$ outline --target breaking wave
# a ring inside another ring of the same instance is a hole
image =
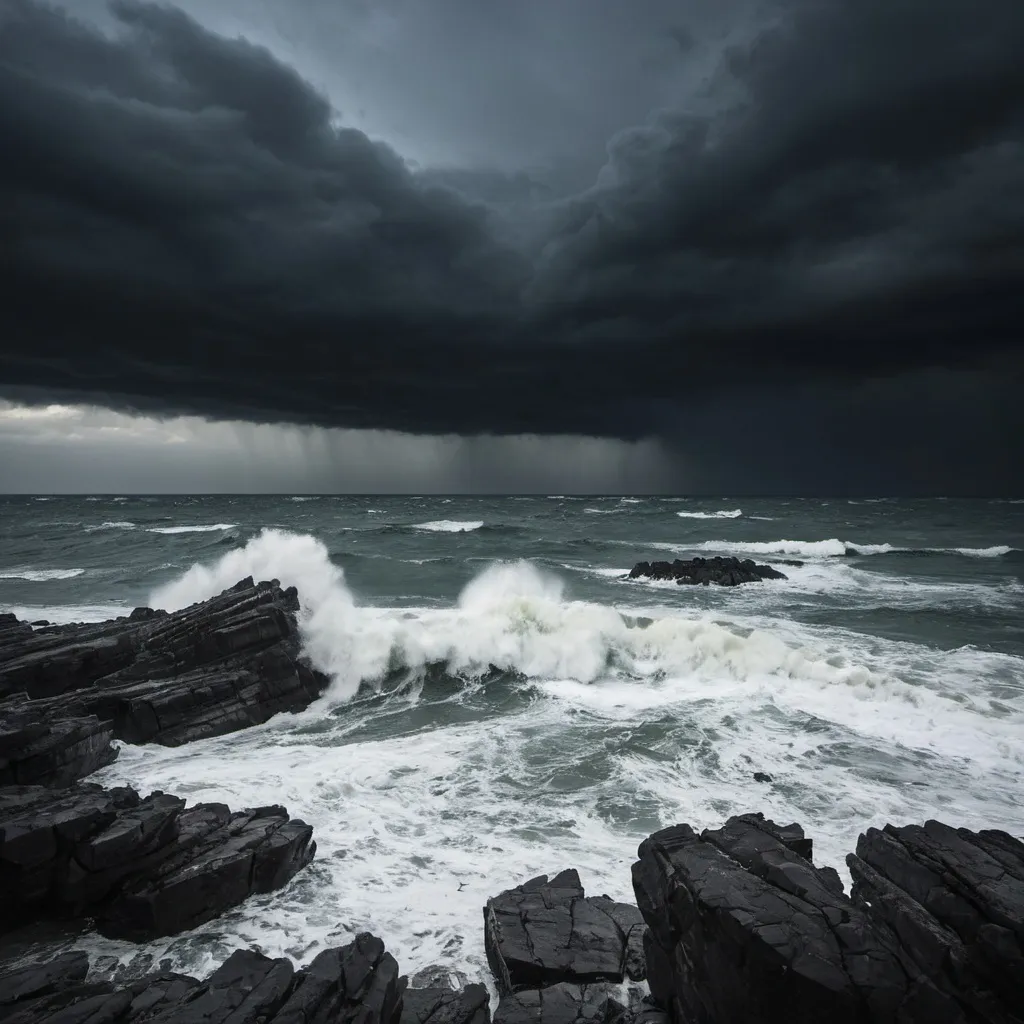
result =
[[[324,544],[310,536],[268,528],[244,546],[231,551],[210,566],[196,564],[179,579],[153,593],[150,604],[171,610],[214,596],[247,575],[259,580],[274,578],[298,588],[301,603],[300,620],[305,652],[314,665],[334,678],[333,696],[344,699],[353,696],[362,683],[377,683],[393,673],[443,665],[448,673],[467,679],[479,678],[496,669],[536,681],[564,680],[591,683],[613,680],[657,682],[673,676],[708,680],[797,679],[816,684],[877,688],[903,685],[882,672],[788,643],[762,630],[738,631],[704,617],[676,615],[638,619],[624,615],[611,606],[566,599],[563,580],[524,561],[491,564],[464,588],[454,608],[393,609],[357,606],[345,583],[343,571],[331,562]]]
[[[414,529],[432,532],[469,532],[477,530],[484,526],[483,521],[463,521],[439,520],[414,525]]]
[[[736,509],[732,510],[720,510],[713,512],[707,512],[699,511],[695,512],[683,511],[676,512],[677,516],[685,518],[702,519],[732,519],[741,517],[743,513],[741,509]]]
[[[817,541],[787,540],[756,542],[721,540],[711,540],[691,545],[656,543],[648,546],[664,550],[678,552],[699,550],[718,552],[744,553],[754,555],[779,555],[809,558],[836,557],[849,557],[861,555],[910,554],[915,555],[959,555],[967,557],[988,558],[1002,557],[1016,550],[1010,546],[1000,545],[978,548],[967,547],[947,548],[923,548],[901,547],[887,543],[875,544],[863,544],[853,541],[843,541],[835,538]]]
[[[208,525],[188,525],[164,527],[157,527],[149,528],[146,532],[168,535],[211,532],[234,529],[237,524],[227,523],[219,523]]]
[[[85,569],[78,568],[58,569],[38,570],[20,569],[0,571],[0,579],[9,580],[21,580],[31,582],[59,581],[79,577],[85,573]]]

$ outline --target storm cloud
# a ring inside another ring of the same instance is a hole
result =
[[[1017,0],[831,0],[726,6],[725,22],[678,4],[643,4],[651,46],[644,50],[615,15],[591,9],[593,60],[612,60],[617,33],[651,88],[608,100],[609,112],[565,123],[561,146],[544,99],[558,62],[548,43],[544,69],[500,91],[491,130],[512,140],[488,166],[464,144],[426,166],[362,130],[299,70],[264,46],[212,30],[178,8],[117,0],[102,25],[29,0],[0,0],[0,225],[5,296],[0,312],[0,393],[17,401],[77,401],[151,413],[431,434],[572,434],[626,440],[657,437],[712,464],[740,452],[751,490],[772,487],[765,463],[791,444],[795,462],[834,456],[836,485],[856,477],[873,454],[897,483],[915,465],[926,488],[953,474],[984,491],[1024,459],[1020,340],[1024,282],[1024,6]],[[482,26],[481,4],[446,0],[436,8],[452,33],[461,24],[479,65],[505,36],[526,45],[547,36],[539,3],[515,5],[514,25]],[[919,456],[948,436],[945,468]],[[382,8],[391,18],[414,17],[393,3]],[[611,131],[600,156],[594,139]]]

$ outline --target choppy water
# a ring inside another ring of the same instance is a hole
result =
[[[799,820],[815,839],[818,860],[839,866],[865,826],[937,816],[958,825],[1024,830],[1024,504],[1004,501],[709,500],[601,497],[441,498],[383,497],[0,498],[0,607],[28,618],[67,621],[108,617],[145,603],[173,609],[212,595],[249,573],[299,587],[307,653],[336,679],[329,693],[301,716],[280,716],[264,727],[174,750],[131,746],[97,779],[241,806],[279,801],[315,826],[318,859],[284,891],[254,900],[196,932],[147,947],[197,973],[241,943],[304,961],[362,929],[380,934],[406,971],[440,961],[485,979],[480,908],[487,897],[534,874],[577,866],[588,891],[630,900],[629,865],[643,836],[676,820],[715,826],[731,813],[760,809],[780,820]],[[802,568],[780,565],[791,579],[726,589],[625,582],[621,577],[637,559],[717,552],[806,561]],[[135,948],[90,937],[81,942],[94,951],[128,956]],[[755,770],[772,775],[771,785],[753,781]]]

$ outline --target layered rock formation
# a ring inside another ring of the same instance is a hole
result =
[[[788,1022],[943,1024],[947,1022],[1019,1022],[1024,1004],[1024,844],[1003,833],[954,830],[938,823],[865,833],[850,864],[856,883],[852,896],[845,895],[835,871],[813,867],[810,846],[798,826],[780,827],[756,814],[731,818],[723,828],[697,834],[686,824],[657,833],[641,844],[632,875],[640,909],[650,929],[646,942],[650,991],[677,1024]]]
[[[296,615],[299,607],[296,588],[282,589],[277,581],[254,583],[251,576],[218,596],[173,614],[140,608],[127,617],[102,623],[33,628],[9,615],[0,618],[0,784],[67,785],[115,758],[110,739],[174,746],[260,724],[278,712],[304,710],[324,689],[328,680],[302,659]]]
[[[288,959],[271,959],[251,950],[237,950],[205,981],[170,973],[155,973],[123,985],[108,981],[87,982],[88,959],[84,953],[68,953],[49,964],[26,967],[0,977],[0,1018],[7,1024],[133,1024],[140,1021],[168,1024],[309,1024],[317,1022],[344,1024],[398,1024],[402,1018],[402,998],[406,980],[399,978],[397,965],[380,940],[369,934],[360,934],[350,945],[323,951],[307,967],[296,971]]]
[[[689,560],[642,562],[636,564],[630,572],[628,578],[644,578],[656,580],[673,580],[680,585],[708,585],[731,586],[770,579],[787,579],[786,575],[770,566],[757,564],[751,559],[715,556],[711,558],[696,557]]]
[[[484,909],[486,954],[502,998],[493,1020],[498,1024],[571,1024],[575,1021],[605,1022],[624,1017],[628,1008],[616,999],[610,986],[643,979],[646,972],[643,950],[643,920],[637,908],[605,897],[586,897],[576,870],[567,870],[551,878],[542,875],[489,900]]]
[[[83,784],[64,790],[30,787],[0,787],[0,931],[40,917],[92,916],[102,933],[138,941],[177,933],[200,925],[252,895],[279,889],[314,858],[312,828],[277,806],[232,812],[223,804],[199,804],[186,809],[184,800],[157,792],[142,800],[132,788],[105,789],[95,785]]]

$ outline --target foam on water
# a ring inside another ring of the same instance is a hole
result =
[[[116,604],[66,604],[62,605],[4,605],[3,611],[13,613],[20,619],[30,622],[44,620],[52,624],[59,625],[74,623],[100,622],[130,614],[132,607]]]
[[[741,509],[735,509],[733,510],[720,510],[713,512],[708,512],[698,511],[694,512],[686,511],[678,511],[676,515],[683,518],[704,519],[732,519],[741,517],[743,513]]]
[[[185,525],[165,527],[157,527],[149,528],[147,532],[158,534],[173,535],[179,534],[213,532],[233,529],[238,524],[228,523],[217,523],[219,524],[201,525]]]
[[[830,558],[851,555],[878,555],[895,553],[952,554],[982,558],[995,558],[1010,554],[1014,549],[1006,544],[977,548],[967,547],[945,548],[914,548],[897,546],[886,542],[869,544],[830,538],[816,541],[796,540],[758,541],[739,541],[722,539],[708,540],[690,544],[659,542],[649,543],[645,546],[676,553],[702,551],[757,555],[781,555],[802,558]]]
[[[26,569],[0,570],[0,580],[20,580],[30,582],[43,582],[67,580],[83,575],[86,570],[82,568],[72,568],[70,569],[44,569],[40,570]]]
[[[447,533],[468,532],[480,529],[484,525],[484,521],[461,521],[439,520],[414,525],[415,529],[431,532],[442,532]]]

